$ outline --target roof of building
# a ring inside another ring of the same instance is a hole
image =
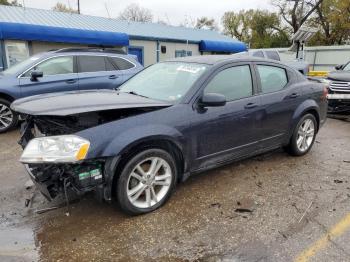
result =
[[[47,26],[59,28],[68,28],[76,30],[87,30],[107,32],[122,33],[129,35],[130,39],[146,39],[169,40],[178,40],[194,42],[199,42],[203,40],[227,42],[239,42],[239,41],[230,37],[223,35],[218,32],[210,30],[188,28],[181,26],[172,26],[155,23],[131,22],[115,19],[93,16],[68,13],[47,10],[28,8],[0,5],[0,22],[7,23],[21,24],[41,26]]]

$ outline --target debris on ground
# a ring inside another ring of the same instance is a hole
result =
[[[236,203],[235,212],[242,213],[252,213],[254,211],[256,204],[252,199],[248,198],[244,198],[242,199],[237,201]]]
[[[343,160],[343,162],[348,163],[350,163],[350,160]]]
[[[214,207],[220,208],[221,206],[221,204],[217,202],[218,203],[213,203],[209,206]]]
[[[305,216],[308,211],[311,207],[313,203],[313,201],[311,201],[311,202],[307,208],[304,212],[300,219],[299,219],[298,223],[300,223]]]
[[[335,178],[334,183],[340,184],[338,183],[343,183],[343,181],[338,179],[336,179]]]

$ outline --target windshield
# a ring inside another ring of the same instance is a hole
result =
[[[156,64],[147,68],[122,85],[118,91],[132,93],[138,95],[144,96],[149,98],[174,102],[178,100],[186,94],[193,84],[203,73],[207,69],[208,65],[191,63],[175,62],[165,62]]]
[[[350,71],[350,63],[346,64],[346,65],[343,69],[343,70],[348,71]]]
[[[33,56],[13,66],[2,72],[5,75],[12,75],[17,73],[21,73],[25,70],[34,62],[40,58],[36,56]]]

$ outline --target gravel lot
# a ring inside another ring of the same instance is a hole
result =
[[[0,135],[0,261],[69,261],[118,261],[292,261],[296,259],[305,261],[350,261],[350,145],[350,122],[329,119],[319,133],[312,151],[306,156],[297,158],[289,156],[281,150],[236,163],[191,177],[186,183],[179,185],[174,195],[164,207],[150,214],[136,217],[127,217],[114,206],[97,202],[90,194],[73,204],[70,216],[65,216],[65,208],[38,215],[33,212],[38,209],[54,205],[57,203],[48,203],[34,188],[26,189],[25,184],[28,179],[23,167],[18,161],[21,151],[16,142],[19,136],[17,131]],[[25,198],[31,198],[33,193],[34,197],[28,208],[25,207]]]

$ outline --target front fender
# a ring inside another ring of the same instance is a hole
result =
[[[137,127],[127,130],[120,134],[112,140],[102,153],[103,156],[108,156],[117,155],[121,152],[123,152],[129,148],[133,147],[133,146],[142,142],[154,140],[158,140],[163,139],[171,141],[177,145],[182,151],[184,140],[183,135],[179,131],[174,128],[165,125],[155,124],[157,125],[152,125]]]

